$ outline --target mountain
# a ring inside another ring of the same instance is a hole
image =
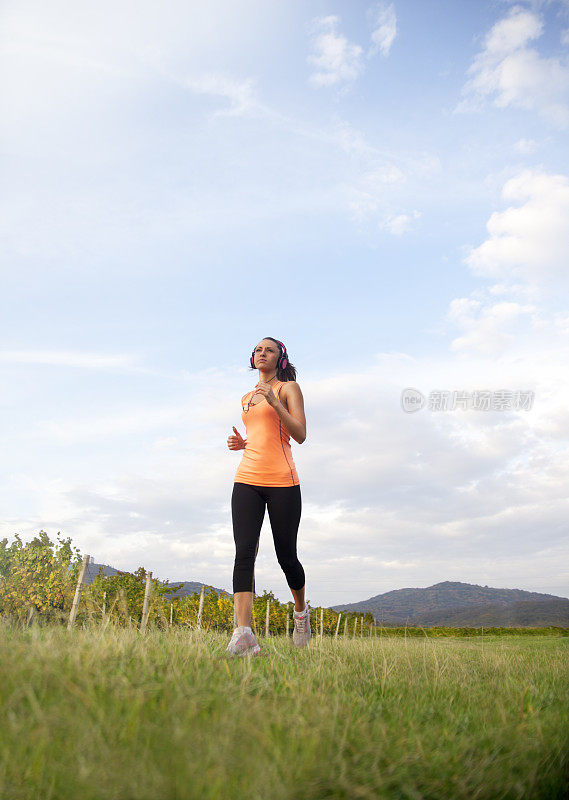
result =
[[[551,626],[564,627],[569,627],[569,599],[560,598],[551,600],[533,600],[517,601],[506,605],[502,604],[492,604],[462,609],[436,617],[436,622],[430,621],[428,617],[423,620],[423,626],[442,625],[450,627],[547,627]]]
[[[218,594],[229,594],[226,590],[220,589],[194,581],[171,581],[166,585],[173,588],[163,596],[167,599],[178,598],[182,598],[190,594],[200,592],[203,584],[205,587],[205,594],[209,594],[213,590]],[[88,585],[91,584],[98,573],[99,567],[103,568],[104,575],[108,577],[124,572],[108,565],[99,564],[92,562],[87,565],[84,583]],[[175,591],[174,587],[181,587]]]
[[[213,587],[197,582],[191,582],[174,581],[169,583],[166,585],[173,587],[180,586],[179,590],[175,592],[174,591],[166,593],[165,596],[167,599],[178,598],[182,598],[190,594],[200,592],[203,584],[205,587],[205,594],[209,594],[213,589],[218,595],[223,594],[230,594],[225,590]]]
[[[89,562],[86,571],[84,578],[84,584],[88,585],[91,584],[98,573],[101,566],[105,576],[109,577],[117,574],[121,571],[113,567],[106,565]]]
[[[359,602],[331,607],[336,611],[371,612],[378,624],[391,625],[415,625],[430,626],[441,625],[470,627],[487,626],[542,626],[555,625],[569,628],[569,599],[545,594],[516,589],[503,589],[457,582],[445,581],[426,588],[408,588],[387,592]]]

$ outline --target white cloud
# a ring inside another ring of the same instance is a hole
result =
[[[255,91],[256,81],[252,79],[238,80],[231,76],[211,73],[192,78],[189,77],[181,81],[182,85],[195,93],[222,97],[228,100],[230,105],[227,109],[218,109],[213,115],[222,116],[241,115],[260,107]]]
[[[381,210],[386,198],[386,191],[388,187],[404,181],[406,176],[401,169],[393,164],[385,163],[377,166],[372,166],[361,174],[355,185],[351,188],[348,203],[351,211],[356,219],[362,219]]]
[[[43,440],[54,441],[61,445],[75,445],[79,443],[87,443],[107,438],[119,438],[142,434],[154,430],[161,430],[181,424],[188,424],[192,412],[186,405],[180,405],[179,407],[171,406],[163,408],[141,408],[106,416],[100,416],[95,419],[91,417],[57,420],[38,420],[25,438],[37,441]],[[158,449],[163,449],[164,440],[161,436],[153,445]],[[171,442],[173,437],[167,437],[166,441]]]
[[[314,19],[311,26],[311,42],[313,51],[306,60],[316,68],[309,78],[310,84],[317,88],[335,86],[347,86],[362,74],[364,70],[362,46],[352,43],[339,31],[340,19],[336,14]],[[371,36],[371,44],[367,54],[368,58],[380,52],[382,56],[387,57],[397,33],[396,17],[393,3],[388,5],[383,1],[368,9],[367,16],[372,29]]]
[[[503,211],[494,212],[486,225],[490,238],[471,251],[465,260],[474,274],[499,279],[522,280],[531,285],[550,284],[554,281],[566,284],[569,256],[569,181],[566,175],[550,174],[534,170],[526,170],[507,181],[502,190],[504,200],[518,202]]]
[[[514,149],[522,155],[530,155],[536,151],[539,146],[537,142],[533,140],[529,139],[522,138],[514,144]]]
[[[397,32],[396,16],[393,2],[388,5],[384,2],[381,2],[367,10],[367,15],[373,27],[371,35],[372,44],[368,51],[368,58],[380,52],[382,56],[387,57],[389,53]]]
[[[381,229],[388,230],[396,235],[400,235],[412,226],[412,222],[420,217],[422,213],[417,210],[407,213],[393,210],[394,199],[405,193],[405,185],[411,175],[414,180],[431,179],[441,171],[441,164],[439,159],[426,152],[416,152],[412,154],[394,151],[372,145],[361,132],[346,122],[343,122],[336,127],[335,140],[350,157],[356,173],[346,181],[347,206],[353,220],[361,225],[370,220]]]
[[[492,97],[495,106],[502,108],[509,106],[537,111],[557,127],[564,128],[569,125],[569,65],[560,59],[543,57],[528,44],[542,35],[544,26],[539,14],[515,5],[507,16],[497,22],[486,36],[483,49],[475,58],[468,71],[470,77],[462,91],[463,99],[457,106],[456,111],[469,111],[481,108],[483,99]]]
[[[525,284],[501,283],[490,285],[484,288],[490,296],[502,295],[506,295],[513,299],[529,299],[534,293],[531,288]]]
[[[412,215],[406,214],[390,215],[384,221],[380,222],[380,227],[385,229],[394,235],[399,236],[412,229],[413,221],[421,216],[421,213],[415,210]]]
[[[463,331],[463,335],[454,339],[451,344],[451,350],[459,351],[477,352],[488,355],[500,353],[516,338],[515,327],[521,315],[530,314],[535,311],[535,306],[506,301],[485,305],[481,301],[470,298],[458,298],[451,301],[446,318]]]
[[[70,0],[60,0],[55,8],[37,0],[22,2],[7,0],[3,11],[0,62],[2,72],[11,76],[10,81],[4,81],[1,90],[4,135],[12,129],[20,130],[41,120],[43,135],[60,132],[65,124],[72,126],[95,119],[98,134],[103,123],[115,129],[128,115],[128,110],[115,114],[118,100],[155,92],[157,77],[161,75],[191,76],[199,91],[208,79],[213,92],[230,98],[233,112],[248,106],[252,88],[246,80],[238,81],[224,76],[233,74],[236,56],[249,50],[260,39],[272,35],[267,29],[268,16],[259,0],[244,0],[237,7],[218,0],[210,0],[205,5],[172,0],[164,10],[151,0],[139,0],[134,8],[130,2],[106,0],[83,0],[80,8]],[[276,21],[282,12],[273,7],[272,14]],[[203,65],[215,64],[217,69],[205,71]],[[105,118],[110,110],[112,121]]]
[[[337,16],[331,15],[314,19],[312,27],[312,45],[314,52],[307,57],[307,61],[315,67],[315,71],[310,75],[309,80],[312,85],[317,88],[349,83],[356,79],[363,71],[362,55],[363,47],[350,43],[345,36],[337,30],[341,19]]]

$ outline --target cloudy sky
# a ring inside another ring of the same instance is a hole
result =
[[[132,571],[141,565],[163,580],[198,580],[230,590],[234,552],[230,507],[232,483],[241,455],[226,448],[233,424],[241,430],[240,399],[258,380],[247,364],[253,346],[267,334],[285,341],[305,399],[308,439],[292,446],[304,501],[297,548],[307,576],[307,598],[315,605],[358,601],[387,590],[451,580],[569,595],[569,235],[569,3],[558,0],[400,0],[380,3],[315,0],[165,0],[3,0],[0,22],[0,139],[4,190],[0,218],[2,284],[0,537],[30,539],[41,529],[66,537],[97,561]],[[277,562],[267,517],[257,559],[255,587],[291,597]],[[491,408],[436,407],[431,392],[488,393]],[[423,408],[410,414],[401,407],[402,391],[410,386],[428,398]],[[531,405],[497,404],[503,392],[534,392]]]

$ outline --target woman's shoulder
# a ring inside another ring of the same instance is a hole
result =
[[[290,380],[282,382],[281,391],[286,396],[292,392],[296,392],[297,388],[300,389],[299,385],[297,381]]]

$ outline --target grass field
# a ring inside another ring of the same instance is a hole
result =
[[[259,639],[266,656],[231,660],[224,652],[230,636],[184,629],[138,631],[113,628],[73,629],[33,627],[21,630],[0,627],[0,797],[12,800],[75,800],[199,798],[205,800],[330,800],[338,798],[481,799],[539,798],[554,800],[568,797],[569,753],[569,638],[549,636],[509,636],[457,639],[368,638],[312,640],[309,649],[298,650],[286,638]]]

